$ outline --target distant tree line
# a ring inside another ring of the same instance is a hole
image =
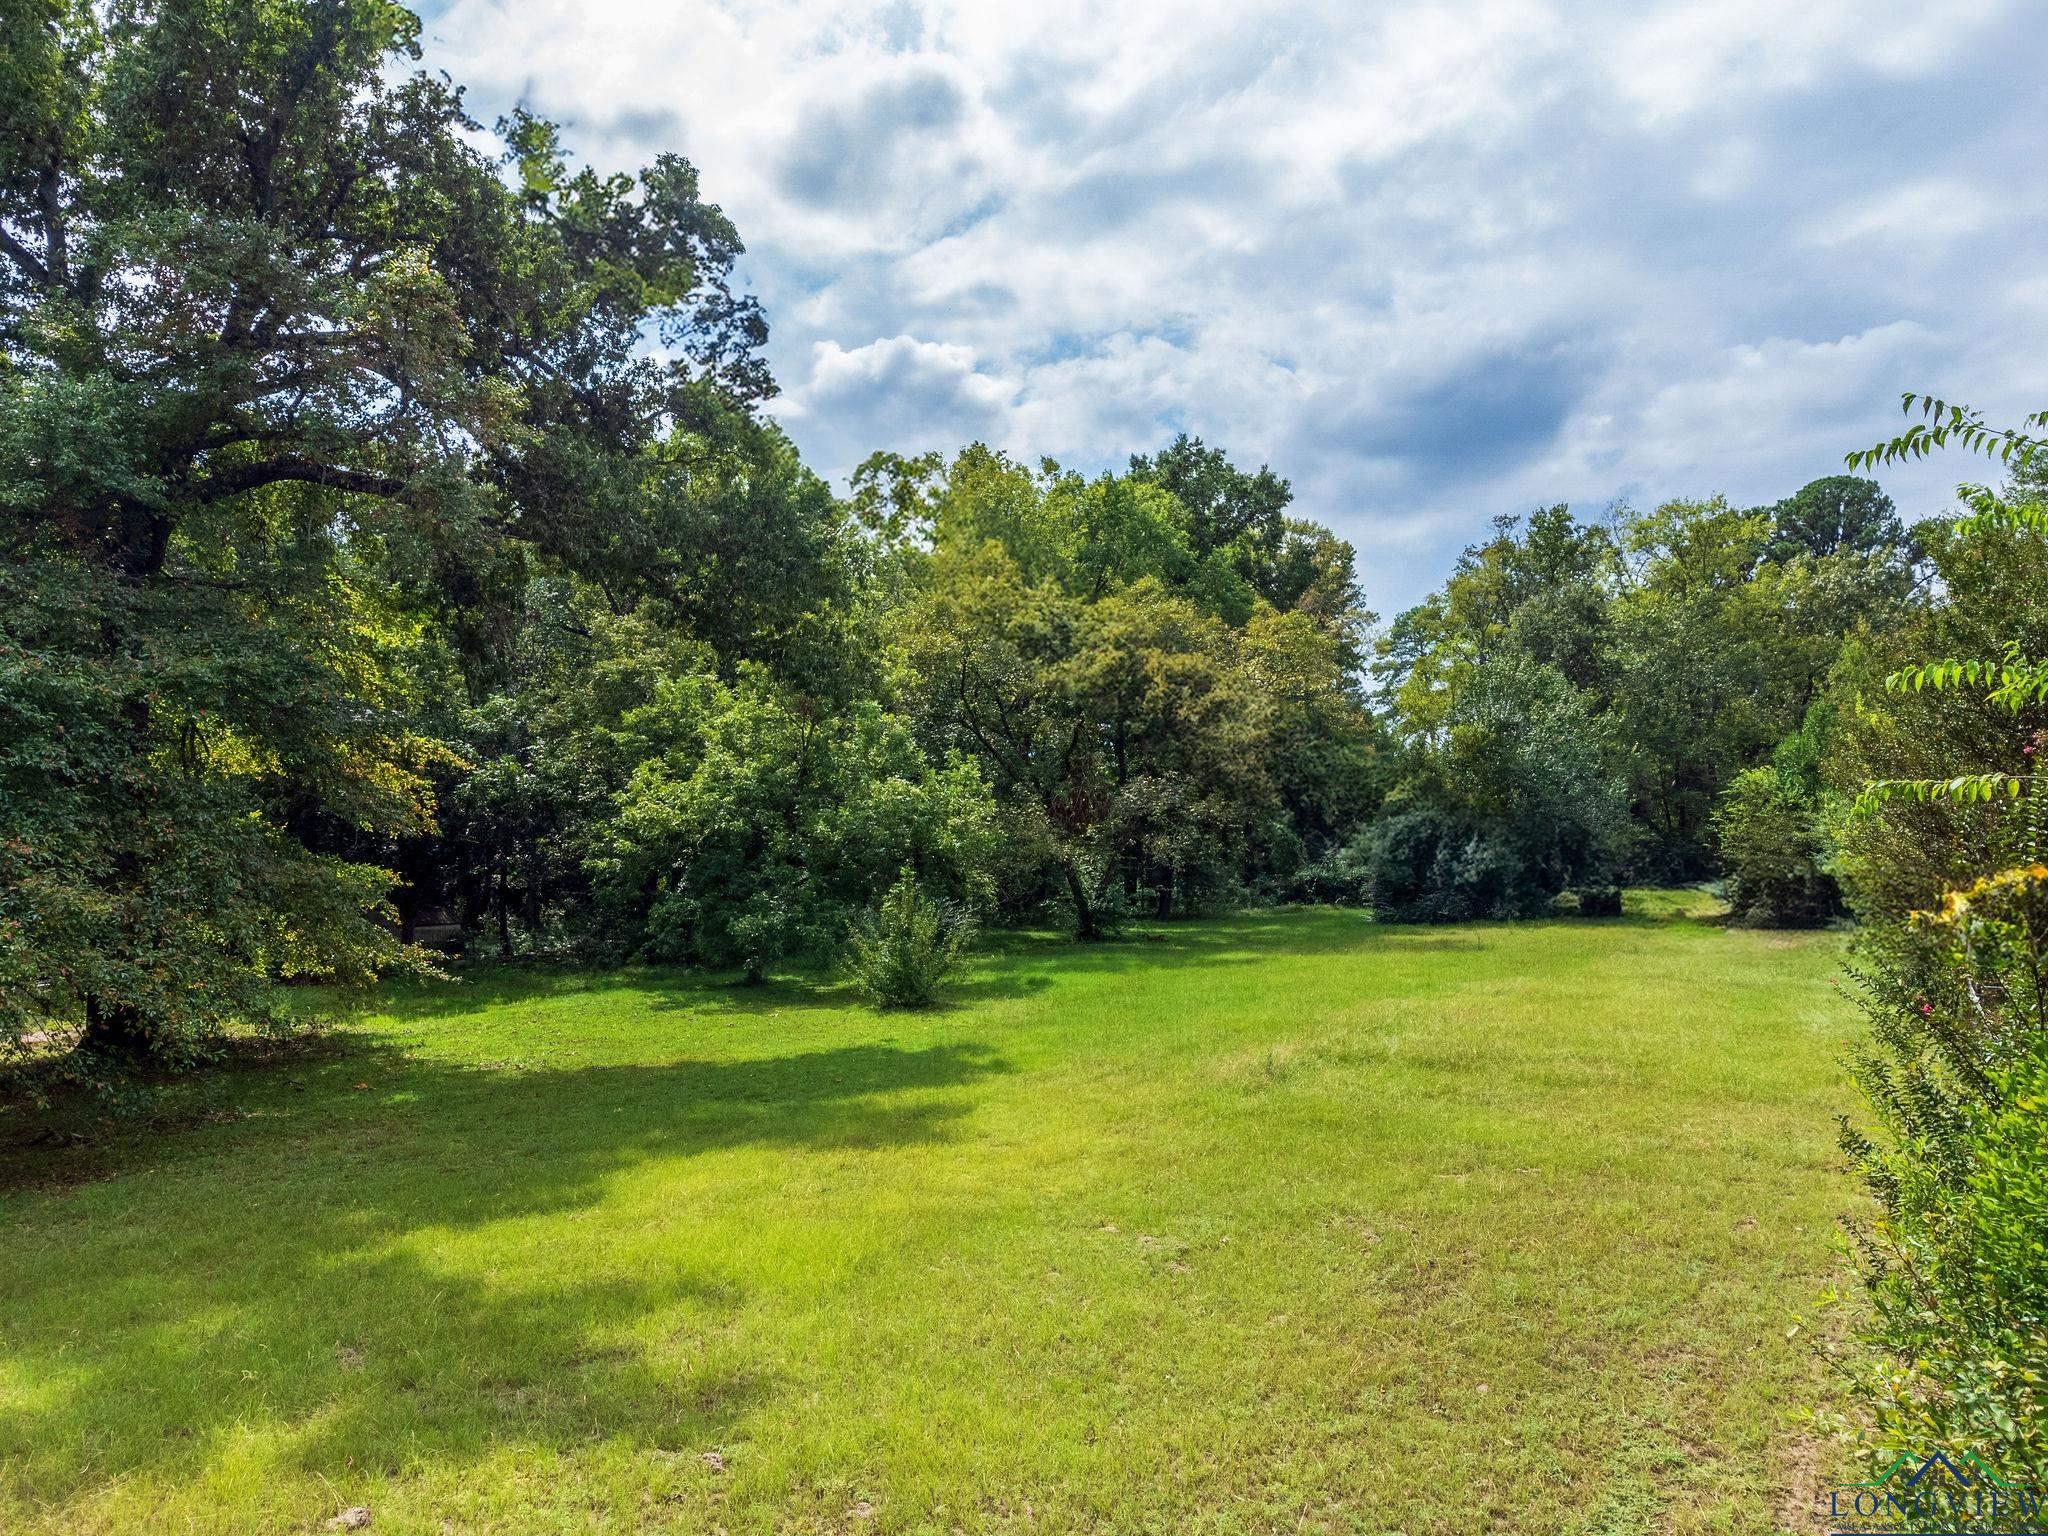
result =
[[[1667,503],[1647,513],[1620,507],[1589,524],[1561,506],[1496,523],[1494,537],[1467,550],[1444,589],[1391,624],[1372,664],[1386,717],[1403,747],[1404,770],[1383,815],[1360,844],[1358,869],[1384,910],[1393,891],[1402,916],[1487,916],[1538,912],[1568,886],[1599,902],[1615,885],[1699,881],[1720,871],[1734,787],[1796,738],[1826,728],[1830,677],[1849,644],[1896,629],[1916,600],[1918,553],[1889,500],[1869,480],[1835,477],[1815,482],[1775,506],[1741,511],[1721,501]],[[1775,919],[1793,915],[1746,904],[1745,916]],[[1807,915],[1826,916],[1833,899],[1824,892]]]

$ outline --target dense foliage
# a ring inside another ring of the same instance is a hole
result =
[[[2048,415],[2004,431],[1943,403],[1852,468],[1960,445],[2010,469],[2003,491],[1964,487],[1965,515],[1906,527],[1872,479],[1831,475],[1766,508],[1688,499],[1585,521],[1564,505],[1497,521],[1432,596],[1377,629],[1343,539],[1293,515],[1289,482],[1188,436],[1094,478],[989,449],[869,460],[841,498],[766,418],[765,319],[732,285],[740,238],[678,156],[625,176],[574,167],[551,124],[520,112],[485,131],[451,83],[416,70],[418,19],[392,0],[21,0],[0,17],[0,1063],[112,1091],[200,1059],[229,1031],[284,1028],[292,983],[356,984],[430,959],[414,940],[707,966],[758,982],[779,965],[843,960],[878,1004],[928,1004],[983,914],[1102,938],[1133,913],[1160,920],[1248,901],[1343,901],[1407,922],[1617,911],[1620,885],[1723,877],[1736,922],[1811,926],[1852,911],[1873,1039],[1857,1068],[1874,1120],[1844,1137],[1880,1211],[1864,1242],[1875,1309],[1874,1417],[1891,1449],[1945,1446],[2048,1481],[2048,798]]]
[[[1081,937],[1248,901],[1347,901],[1402,920],[1536,915],[1572,891],[1586,913],[1615,911],[1622,882],[1728,875],[1750,921],[1811,921],[1831,914],[1838,787],[1820,771],[1831,698],[1928,607],[1915,546],[1872,481],[1833,477],[1766,509],[1688,500],[1585,522],[1561,505],[1498,523],[1433,596],[1376,633],[1345,541],[1293,513],[1289,482],[1189,436],[1093,477],[972,444],[951,457],[877,454],[838,496],[763,415],[765,321],[731,281],[739,237],[673,155],[632,177],[576,169],[552,125],[521,113],[484,130],[453,85],[414,70],[418,21],[388,1],[35,0],[0,37],[0,1011],[0,1045],[100,1084],[202,1055],[224,1031],[283,1022],[289,982],[359,983],[438,946],[705,965],[757,980],[781,964],[831,962],[908,869],[921,899],[1004,921],[1062,923]]]
[[[404,66],[416,53],[417,20],[387,0],[222,5],[209,0],[37,1],[10,9],[0,44],[0,581],[0,775],[0,1039],[76,1032],[80,1068],[102,1080],[136,1057],[177,1062],[231,1022],[273,1019],[279,980],[359,980],[398,956],[385,922],[393,850],[434,830],[437,781],[455,768],[445,703],[488,668],[499,629],[532,573],[555,567],[617,592],[660,589],[672,508],[697,496],[697,463],[769,387],[756,354],[766,328],[725,280],[740,243],[681,159],[665,158],[636,178],[568,171],[547,125],[522,117],[500,125],[501,156],[484,155],[454,87]],[[672,344],[664,361],[640,345],[651,330]]]
[[[1832,805],[1822,778],[1823,759],[1832,737],[1833,710],[1824,699],[1811,708],[1800,730],[1777,745],[1769,762],[1739,773],[1722,797],[1714,822],[1726,875],[1726,894],[1734,921],[1765,927],[1816,927],[1841,915],[1844,908],[1837,874],[1838,853],[1827,824]]]
[[[2048,447],[2020,432],[1993,433],[1965,411],[1928,404],[1928,420],[1858,462],[1920,454],[1950,442],[1991,451],[2018,468],[2004,494],[1964,486],[1968,516],[1928,529],[1944,595],[1891,644],[1888,670],[1842,732],[1833,772],[1861,793],[1841,825],[1841,868],[1863,924],[1856,947],[1873,1037],[1856,1070],[1875,1118],[1869,1129],[1844,1126],[1844,1142],[1877,1202],[1878,1219],[1861,1237],[1875,1313],[1866,1383],[1883,1454],[1967,1451],[2022,1485],[2048,1480],[2048,1156],[2041,1120],[2048,1094],[2048,696],[2048,510],[2040,494]]]
[[[917,553],[912,591],[890,626],[902,697],[932,753],[960,753],[979,763],[993,788],[1003,830],[1002,906],[1016,916],[1054,904],[1087,937],[1137,906],[1161,917],[1226,901],[1263,882],[1283,881],[1358,824],[1370,807],[1375,732],[1346,663],[1367,620],[1351,574],[1350,547],[1302,524],[1246,530],[1204,552],[1194,519],[1142,460],[1130,475],[1096,478],[1031,468],[971,447],[925,489],[927,540]],[[1286,486],[1264,473],[1238,479],[1284,501]],[[1212,460],[1211,478],[1238,474]]]
[[[906,865],[875,911],[855,925],[850,936],[848,969],[865,996],[879,1007],[924,1008],[935,1002],[939,987],[957,968],[975,932],[972,914],[960,904],[934,900],[923,891],[914,870]]]
[[[1668,503],[1643,514],[1622,506],[1592,525],[1560,506],[1497,522],[1492,539],[1467,549],[1442,591],[1397,618],[1379,641],[1372,671],[1404,751],[1389,821],[1366,832],[1353,866],[1388,916],[1456,916],[1537,911],[1568,887],[1596,894],[1619,883],[1701,879],[1726,866],[1749,921],[1819,921],[1834,910],[1820,819],[1816,707],[1848,646],[1876,644],[1915,612],[1918,553],[1889,502],[1869,481],[1833,476],[1772,507],[1740,512],[1720,500]]]

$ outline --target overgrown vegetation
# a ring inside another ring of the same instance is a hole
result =
[[[1992,452],[2017,469],[2003,494],[1965,485],[1966,518],[1937,530],[1933,551],[1947,596],[1893,642],[1893,664],[1846,736],[1843,776],[1862,790],[1842,837],[1850,895],[1864,921],[1857,944],[1873,1036],[1856,1072],[1878,1122],[1871,1132],[1845,1127],[1845,1143],[1881,1209],[1862,1237],[1875,1318],[1864,1385],[1882,1438],[1874,1452],[1969,1452],[2020,1484],[2048,1483],[2048,1142],[2041,1133],[2048,1081],[2048,662],[2048,507],[2041,498],[2048,447],[2031,436],[2048,418],[2030,418],[2022,432],[1992,432],[1966,411],[1908,398],[1924,422],[1858,459],[1882,461],[1955,443]]]

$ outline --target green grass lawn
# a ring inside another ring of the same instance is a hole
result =
[[[1376,927],[1351,912],[1255,914],[1092,947],[1001,936],[943,1011],[878,1015],[843,990],[791,981],[749,991],[656,972],[566,978],[486,972],[464,984],[402,991],[324,1048],[207,1080],[188,1124],[91,1148],[14,1150],[0,1171],[0,1531],[314,1531],[347,1506],[369,1506],[377,1533],[620,1531],[1668,1532],[1809,1530],[1812,1487],[1835,1467],[1800,1419],[1832,1391],[1796,1322],[1839,1275],[1831,1224],[1855,1199],[1831,1145],[1853,1012],[1830,989],[1840,938],[1722,931],[1671,898],[1633,898],[1629,920],[1423,929]]]

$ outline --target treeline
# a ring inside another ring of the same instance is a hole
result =
[[[766,418],[765,319],[730,282],[741,241],[679,157],[615,177],[573,167],[549,124],[522,114],[499,123],[494,155],[448,81],[395,67],[416,55],[417,20],[380,0],[233,8],[182,0],[108,9],[52,2],[6,35],[0,222],[0,1039],[41,1059],[74,1038],[77,1074],[113,1083],[137,1060],[176,1065],[230,1026],[281,1024],[284,982],[364,982],[449,934],[496,953],[689,963],[744,972],[832,958],[892,884],[1001,921],[1066,923],[1078,936],[1248,901],[1351,901],[1403,920],[1534,914],[1572,890],[1586,911],[1613,910],[1621,883],[1709,876],[1725,848],[1809,837],[1832,667],[1915,610],[1917,552],[1870,481],[1824,480],[1769,510],[1683,502],[1584,524],[1562,506],[1498,525],[1433,598],[1378,630],[1343,539],[1291,514],[1288,482],[1187,437],[1093,479],[971,445],[951,458],[877,455],[837,497]],[[1830,877],[1813,871],[1795,917],[1832,912]]]
[[[1496,524],[1495,537],[1466,551],[1445,588],[1389,625],[1371,667],[1387,719],[1401,746],[1401,775],[1382,816],[1356,846],[1351,867],[1364,893],[1387,915],[1425,918],[1524,915],[1543,910],[1567,886],[1596,908],[1613,909],[1616,885],[1694,882],[1720,872],[1724,845],[1741,850],[1754,822],[1742,776],[1827,734],[1836,703],[1829,681],[1845,654],[1899,628],[1922,593],[1918,548],[1874,481],[1832,476],[1770,507],[1739,511],[1720,500],[1671,502],[1646,513],[1620,508],[1589,524],[1561,506]],[[1736,901],[1744,917],[1760,921],[1821,920],[1834,911],[1832,889],[1816,888],[1803,908],[1779,903],[1775,875],[1744,867]]]
[[[642,958],[744,970],[833,958],[853,922],[906,867],[928,892],[1010,923],[1051,923],[1097,938],[1134,913],[1160,919],[1255,901],[1338,901],[1402,921],[1534,915],[1573,889],[1586,909],[1611,908],[1619,885],[1704,879],[1735,849],[1738,907],[1754,922],[1819,922],[1840,913],[1818,777],[1844,651],[1895,632],[1914,609],[1920,558],[1889,502],[1867,479],[1825,479],[1767,510],[1683,502],[1582,525],[1562,506],[1497,524],[1494,538],[1467,551],[1446,588],[1375,636],[1347,543],[1288,514],[1288,484],[1188,438],[1093,480],[971,446],[951,460],[876,455],[838,502],[764,429],[747,499],[703,520],[726,530],[675,563],[717,594],[700,601],[536,570],[498,621],[500,639],[475,656],[452,655],[423,732],[442,746],[432,831],[378,844],[345,832],[329,851],[397,868],[400,922],[452,925],[500,953]],[[1800,847],[1784,870],[1762,846],[1777,837]],[[772,527],[774,559],[747,537]]]
[[[448,751],[435,773],[436,826],[390,844],[335,847],[403,870],[396,901],[404,922],[449,916],[505,953],[583,953],[735,967],[756,978],[784,960],[827,958],[901,868],[949,899],[1014,920],[1051,918],[1094,937],[1135,907],[1159,916],[1217,905],[1299,866],[1361,815],[1372,761],[1372,723],[1353,685],[1363,622],[1348,545],[1285,515],[1286,485],[1186,440],[1125,474],[1089,480],[970,447],[951,463],[878,457],[860,471],[851,500],[836,502],[772,431],[761,429],[745,496],[703,508],[709,543],[677,562],[712,593],[702,601],[539,570],[512,594],[497,642],[471,658],[448,652],[429,734]]]

